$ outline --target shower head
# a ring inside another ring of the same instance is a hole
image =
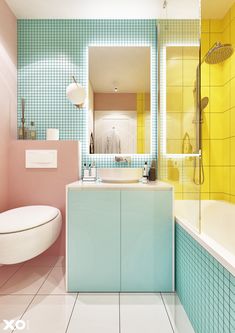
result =
[[[207,53],[203,59],[202,63],[203,62],[205,61],[208,64],[218,64],[225,61],[226,60],[230,57],[231,57],[234,51],[233,46],[230,44],[223,44],[219,42],[216,42],[213,46]]]
[[[207,106],[209,102],[209,98],[207,97],[205,97],[201,99],[201,111],[203,111]]]

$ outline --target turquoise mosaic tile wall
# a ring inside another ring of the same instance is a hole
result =
[[[181,301],[193,326],[196,333],[235,333],[235,277],[231,274],[201,246],[180,226],[176,223],[176,290]]]
[[[85,86],[88,86],[88,45],[114,45],[123,46],[128,45],[151,46],[151,51],[152,89],[151,94],[152,100],[151,104],[152,112],[152,153],[148,155],[132,155],[132,166],[143,166],[144,161],[150,161],[157,156],[157,33],[155,20],[18,20],[18,125],[21,117],[21,97],[26,99],[26,122],[35,121],[38,133],[38,139],[44,140],[46,135],[46,128],[60,128],[60,139],[67,140],[80,140],[82,144],[82,150],[83,164],[95,159],[98,167],[105,167],[114,166],[113,156],[101,155],[89,156],[88,152],[87,123],[87,110],[83,108],[79,110],[66,99],[66,86],[72,82],[71,76],[75,75],[78,82]],[[116,167],[126,166],[117,163]]]

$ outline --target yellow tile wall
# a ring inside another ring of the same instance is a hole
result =
[[[232,57],[223,63],[215,65],[210,65],[203,63],[201,70],[201,78],[202,86],[201,91],[202,97],[209,96],[209,104],[204,113],[204,121],[202,130],[203,142],[202,140],[203,154],[203,158],[206,180],[205,184],[201,187],[202,194],[201,199],[208,199],[225,200],[235,203],[235,52]],[[209,49],[217,41],[224,43],[231,43],[235,49],[235,2],[222,20],[202,20],[201,44],[202,56],[204,56]]]

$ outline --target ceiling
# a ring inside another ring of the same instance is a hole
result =
[[[224,17],[226,13],[229,9],[234,2],[235,4],[235,0],[201,0],[202,16],[202,18],[207,19],[211,18],[212,19],[220,19]]]
[[[94,19],[142,19],[167,19],[192,19],[199,18],[199,0],[168,0],[167,13],[163,8],[163,4],[164,0],[81,0],[5,0],[15,14],[17,18],[22,19]]]
[[[167,19],[198,19],[200,15],[199,5],[200,7],[200,0],[167,0],[168,3],[167,10],[162,9],[164,0],[78,0],[5,0],[18,19],[110,19]],[[202,18],[222,18],[234,2],[234,0],[201,0],[202,14]]]
[[[94,91],[94,92],[113,93],[116,86],[119,93],[150,92],[150,47],[89,47],[89,78]]]

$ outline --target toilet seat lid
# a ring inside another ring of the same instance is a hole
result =
[[[58,209],[50,206],[25,206],[6,211],[0,214],[0,234],[10,233],[24,231],[33,228],[37,227],[50,221],[54,219],[60,212]]]

